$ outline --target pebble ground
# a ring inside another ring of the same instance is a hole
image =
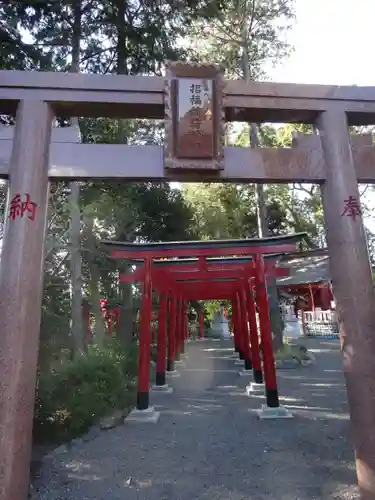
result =
[[[231,357],[232,350],[228,341],[210,341],[189,343],[184,367],[178,368],[182,376],[171,381],[175,393],[167,395],[152,394],[152,403],[161,413],[158,424],[143,424],[127,423],[114,429],[101,432],[89,439],[79,441],[66,452],[44,462],[36,480],[33,500],[267,500],[321,500],[330,499],[351,500],[359,498],[355,485],[355,474],[352,448],[349,435],[349,421],[338,341],[308,340],[308,346],[316,355],[316,363],[307,367],[278,371],[280,400],[295,416],[289,420],[258,420],[255,412],[265,400],[263,396],[247,396],[244,389],[250,378],[238,376],[238,368]]]

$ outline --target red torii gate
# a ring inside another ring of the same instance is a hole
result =
[[[279,408],[279,402],[272,345],[272,336],[266,287],[266,276],[272,274],[286,275],[287,270],[275,270],[275,254],[295,251],[297,243],[304,237],[306,233],[258,239],[154,243],[143,244],[111,241],[102,241],[113,259],[128,259],[138,262],[142,259],[144,264],[134,272],[119,277],[122,282],[143,282],[141,306],[137,406],[138,413],[149,409],[150,324],[152,313],[152,289],[156,290],[160,297],[156,387],[166,386],[166,372],[174,372],[175,362],[179,357],[179,353],[183,352],[187,329],[187,304],[189,300],[230,299],[233,305],[233,315],[235,348],[244,362],[245,371],[253,369],[254,382],[259,384],[263,382],[256,316],[256,304],[258,308],[260,329],[263,352],[263,366],[267,408]],[[169,311],[168,350],[166,361],[167,320]],[[252,256],[245,259],[237,259],[232,256]],[[213,256],[222,257],[218,259],[206,259]],[[196,258],[191,260],[182,259],[191,256]],[[263,258],[265,254],[271,254],[267,259]],[[166,258],[175,260],[157,260]],[[224,258],[231,255],[232,259]]]

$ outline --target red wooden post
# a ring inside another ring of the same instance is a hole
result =
[[[185,339],[186,341],[189,337],[189,323],[188,318],[189,306],[189,302],[187,301],[185,302],[184,317],[184,323]]]
[[[239,344],[239,334],[238,329],[237,314],[238,310],[237,303],[235,298],[233,298],[232,301],[232,323],[234,342],[234,349],[236,353],[239,353],[240,349]]]
[[[180,298],[176,298],[176,312],[175,317],[176,315],[175,334],[175,361],[180,361],[181,338],[181,316],[182,302]]]
[[[259,344],[258,331],[256,315],[256,310],[253,289],[252,283],[250,280],[248,287],[249,290],[247,296],[247,306],[249,322],[251,347],[253,366],[253,378],[255,383],[263,383],[263,378]]]
[[[160,304],[158,322],[158,338],[157,351],[156,374],[156,386],[164,386],[166,383],[166,378],[165,374],[166,368],[166,341],[167,319],[167,297],[165,293],[160,294]]]
[[[172,296],[170,301],[169,314],[168,342],[167,367],[167,372],[173,372],[175,369],[175,363],[176,341],[176,331],[177,309],[177,300],[175,296]]]
[[[242,317],[241,318],[241,323],[243,334],[243,345],[244,367],[245,370],[252,370],[252,364],[250,343],[248,323],[247,315],[247,311],[246,296],[245,291],[242,286],[239,293],[240,300]]]
[[[268,301],[266,286],[266,278],[264,270],[264,261],[263,256],[255,255],[256,269],[256,297],[258,308],[262,347],[264,372],[266,395],[266,402],[268,407],[279,407],[279,403],[276,374],[275,363],[273,352],[272,331],[269,312]]]
[[[179,326],[179,342],[180,340],[179,350],[180,354],[184,354],[185,352],[185,338],[186,334],[185,321],[186,301],[185,302],[182,298],[181,300]]]
[[[237,291],[236,296],[236,321],[238,333],[239,347],[239,358],[244,361],[244,343],[243,332],[242,311],[240,297],[240,295]]]
[[[140,329],[138,375],[138,377],[137,410],[144,410],[148,408],[149,404],[149,387],[150,343],[150,327],[152,312],[152,283],[151,279],[152,261],[151,257],[145,257],[145,273],[141,303],[140,320]]]
[[[203,339],[204,337],[204,310],[203,305],[199,312],[199,338]]]
[[[315,311],[315,306],[314,295],[311,284],[309,284],[309,296],[311,305],[311,309],[314,313]]]
[[[305,312],[303,308],[301,311],[301,317],[302,331],[304,336],[306,336],[306,323]]]

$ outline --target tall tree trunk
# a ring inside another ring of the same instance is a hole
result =
[[[279,349],[283,344],[283,322],[281,312],[279,305],[279,301],[276,278],[269,276],[267,289],[268,293],[270,314],[274,344],[275,349]],[[257,210],[257,216],[258,234],[259,238],[265,237],[269,236],[268,217],[264,193],[264,189],[262,184],[255,184],[255,191]],[[242,63],[243,77],[245,81],[250,81],[250,72],[247,39],[248,28],[246,25],[245,30],[244,43],[242,53]],[[249,123],[249,140],[251,149],[259,147],[259,142],[257,124]]]
[[[71,282],[71,327],[74,349],[74,354],[78,354],[84,351],[86,346],[87,333],[85,331],[82,314],[82,273],[81,250],[81,222],[80,199],[80,188],[78,182],[71,182],[69,199],[71,219],[70,224],[70,260]],[[70,72],[79,72],[80,49],[81,27],[81,0],[73,0],[72,5],[74,20],[72,35],[72,62]],[[78,118],[71,118],[71,125],[78,127]]]
[[[133,336],[134,315],[133,288],[132,284],[120,283],[120,293],[122,305],[120,309],[120,325],[117,333],[120,340],[124,343],[131,343]],[[127,74],[126,27],[125,19],[126,7],[124,0],[117,0],[117,74],[122,75]],[[117,143],[124,144],[128,141],[125,135],[124,124],[124,120],[118,120],[117,139]],[[121,266],[121,271],[126,272],[130,268],[130,264],[124,262]]]
[[[90,280],[89,284],[91,308],[92,313],[94,316],[95,323],[94,330],[94,342],[98,345],[102,345],[105,338],[105,325],[103,316],[100,305],[100,293],[99,289],[100,277],[100,269],[95,261],[95,257],[98,251],[94,232],[94,215],[89,214],[86,220],[86,239],[87,251],[85,252],[90,274]]]

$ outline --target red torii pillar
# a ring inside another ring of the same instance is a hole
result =
[[[185,354],[185,348],[186,328],[185,316],[186,306],[186,302],[183,298],[181,301],[180,320],[180,354]]]
[[[171,373],[175,373],[175,366],[176,344],[176,333],[177,311],[177,300],[175,295],[172,295],[170,300],[169,313],[168,343],[167,364],[167,372]]]
[[[256,269],[256,296],[258,308],[262,346],[264,375],[266,398],[266,408],[261,408],[260,417],[265,416],[270,416],[278,418],[284,418],[292,416],[284,407],[280,407],[278,393],[276,373],[275,362],[273,352],[272,333],[267,294],[265,269],[263,256],[255,255]]]
[[[185,342],[189,337],[189,316],[188,318],[189,310],[189,301],[187,301],[185,302],[184,319],[184,326],[185,338]]]
[[[236,347],[239,357],[240,360],[243,360],[242,341],[241,325],[240,318],[240,310],[238,293],[236,292],[233,302],[233,311],[232,309],[233,314],[234,324],[233,323],[235,335],[234,336],[236,340],[235,349]]]
[[[152,261],[151,257],[146,257],[144,262],[145,270],[141,303],[140,320],[139,356],[138,373],[137,410],[146,410],[149,406],[149,389],[150,357],[150,327],[152,312],[152,283],[151,279]]]
[[[247,314],[245,291],[242,285],[239,292],[239,298],[241,313],[242,340],[242,345],[244,364],[244,370],[252,370],[252,362],[250,344],[248,325]]]
[[[175,337],[175,359],[174,357],[175,362],[177,362],[181,361],[181,356],[180,358],[181,350],[181,329],[182,305],[182,301],[181,297],[178,297],[176,303],[176,316]]]
[[[252,356],[253,368],[253,381],[257,384],[263,384],[263,377],[258,334],[258,329],[256,315],[256,309],[253,288],[252,284],[252,280],[249,280],[248,286],[247,303],[248,316],[249,320],[250,334],[250,339]]]
[[[238,323],[238,308],[236,298],[232,298],[232,323],[233,333],[234,349],[235,353],[239,353],[240,351],[240,341]]]
[[[180,306],[179,327],[179,353],[181,354],[185,354],[185,341],[186,333],[185,322],[185,318],[186,302],[185,300],[181,298]]]
[[[168,299],[166,293],[161,293],[160,297],[160,301],[158,323],[157,355],[156,368],[156,376],[155,383],[157,387],[166,385],[166,360],[167,338],[167,303]]]
[[[243,313],[241,305],[240,293],[236,291],[236,297],[235,301],[236,305],[236,322],[238,334],[239,348],[239,359],[243,361],[244,359],[244,352],[245,348],[244,343],[244,330]]]

